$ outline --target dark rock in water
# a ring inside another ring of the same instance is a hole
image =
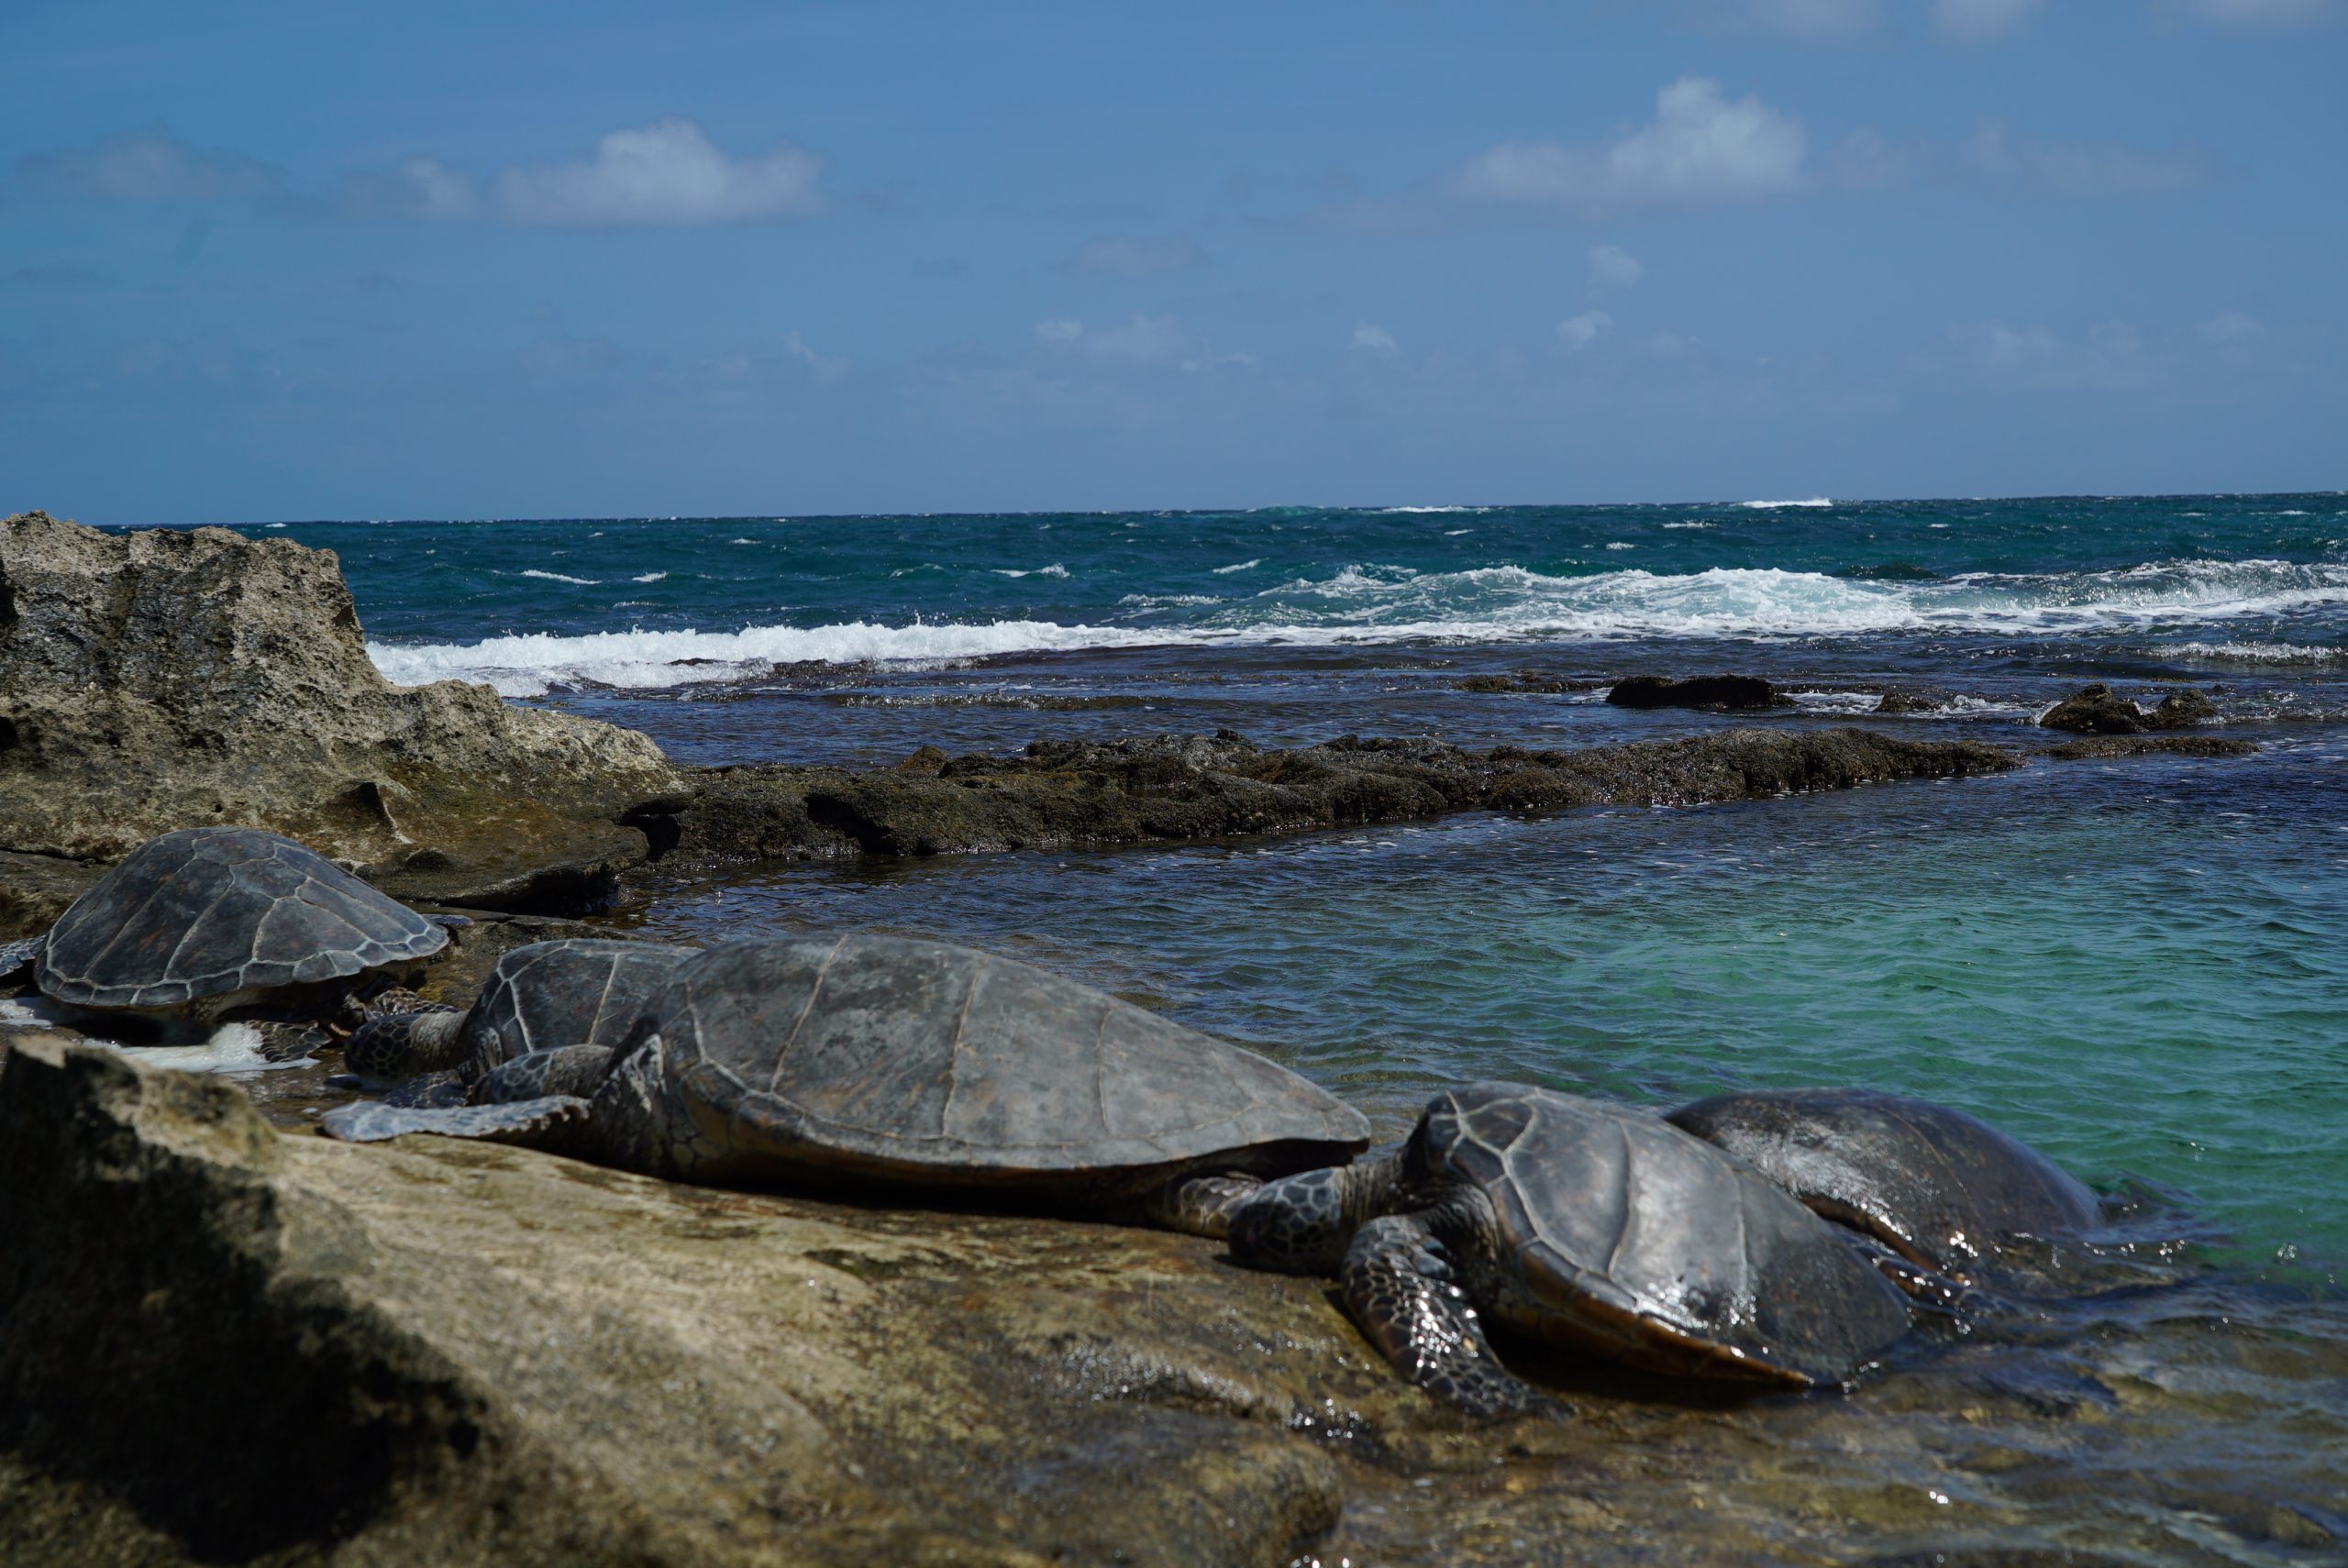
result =
[[[1977,743],[1922,743],[1852,729],[1792,734],[1737,728],[1694,738],[1557,751],[1503,746],[1478,754],[1433,741],[1346,738],[1295,750],[1263,750],[1228,730],[1212,737],[1167,735],[1110,743],[1038,742],[1019,757],[953,757],[935,772],[770,766],[707,770],[661,872],[690,874],[758,860],[1111,845],[1305,831],[1427,818],[1467,810],[1544,811],[1600,804],[1676,805],[1747,799],[1903,778],[1994,773],[2019,764],[2015,754]]]
[[[2219,716],[2218,705],[2202,692],[2189,689],[2169,693],[2149,713],[2133,701],[2120,697],[2105,683],[2089,684],[2058,703],[2039,719],[2040,726],[2084,734],[2127,735],[2213,723]]]
[[[1640,709],[1672,708],[1714,708],[1735,711],[1792,706],[1792,701],[1769,682],[1757,677],[1722,675],[1676,680],[1656,676],[1633,676],[1614,684],[1605,700],[1611,705]]]
[[[1893,714],[1939,712],[1948,708],[1951,700],[1949,693],[1933,689],[1896,686],[1884,691],[1875,710],[1879,714]]]
[[[2067,742],[2048,749],[2047,756],[2060,760],[2095,760],[2151,754],[2163,754],[2208,758],[2239,757],[2258,753],[2258,744],[2244,739],[2208,736],[2140,735],[2100,735]]]
[[[1593,683],[1574,681],[1527,668],[1510,675],[1483,675],[1468,677],[1456,683],[1456,689],[1466,691],[1490,693],[1559,694],[1571,690],[1589,688]]]
[[[32,512],[0,523],[0,851],[103,863],[172,828],[225,824],[258,825],[299,840],[403,898],[575,911],[614,895],[619,871],[646,855],[645,832],[622,819],[681,803],[684,783],[648,738],[611,725],[505,705],[490,688],[449,680],[407,689],[387,682],[369,658],[352,600],[332,553],[213,528],[111,535]]]

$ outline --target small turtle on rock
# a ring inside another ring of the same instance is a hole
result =
[[[1863,1088],[1808,1088],[1730,1094],[1701,1099],[1667,1113],[1666,1121],[1739,1158],[1821,1215],[1869,1236],[1911,1264],[1967,1286],[1982,1284],[2018,1263],[2016,1242],[2072,1239],[2099,1224],[2102,1210],[2095,1193],[2043,1156],[1976,1117],[1930,1102]],[[1915,1275],[1897,1269],[1889,1272],[1914,1287]]]
[[[1140,1216],[1202,1234],[1223,1235],[1229,1209],[1270,1176],[1351,1159],[1369,1140],[1363,1116],[1312,1084],[1260,1056],[1028,965],[945,944],[856,933],[835,939],[772,939],[728,944],[681,961],[622,1043],[530,1052],[487,1073],[462,1107],[340,1106],[323,1120],[329,1135],[365,1142],[421,1131],[520,1143],[647,1175],[716,1186],[782,1187],[813,1192],[945,1196],[994,1192],[1033,1206]]]
[[[177,830],[144,843],[84,892],[39,941],[33,973],[39,990],[58,1002],[153,1032],[210,1029],[237,1018],[349,1027],[360,1021],[360,999],[387,983],[391,970],[437,954],[449,939],[446,925],[417,914],[293,840],[252,828],[223,826]]]
[[[650,1000],[695,949],[651,943],[570,938],[528,944],[502,955],[471,1010],[424,1009],[371,1017],[343,1047],[348,1077],[334,1080],[333,1087],[414,1086],[402,1098],[426,1103],[461,1103],[471,1088],[505,1063],[537,1052],[600,1046],[604,1060],[582,1048],[563,1058],[570,1078],[547,1087],[549,1093],[591,1088],[610,1054],[630,1033]]]
[[[1401,1152],[1389,1158],[1272,1181],[1235,1209],[1228,1231],[1235,1257],[1291,1273],[1336,1273],[1349,1313],[1404,1378],[1480,1417],[1545,1409],[1550,1402],[1499,1364],[1479,1314],[1523,1333],[1666,1374],[1801,1387],[1844,1383],[1911,1330],[1911,1305],[1842,1232],[1722,1152],[1641,1110],[1521,1085],[1492,1083],[1449,1090],[1432,1100]]]

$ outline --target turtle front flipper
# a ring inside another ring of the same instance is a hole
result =
[[[1490,1348],[1479,1316],[1456,1284],[1443,1244],[1422,1216],[1388,1216],[1371,1220],[1356,1231],[1339,1273],[1346,1310],[1402,1378],[1478,1419],[1492,1419],[1534,1414],[1559,1415],[1566,1408],[1502,1368]]]
[[[565,1135],[585,1125],[590,1102],[573,1096],[550,1096],[503,1104],[433,1108],[392,1106],[376,1100],[337,1107],[322,1118],[322,1131],[330,1137],[348,1142],[378,1142],[418,1132],[558,1149],[567,1141]]]

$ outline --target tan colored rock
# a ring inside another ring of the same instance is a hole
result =
[[[2234,1562],[2326,1543],[2348,1478],[2348,1419],[2324,1393],[2348,1383],[2341,1309],[2310,1297],[2266,1326],[2114,1309],[2087,1337],[2038,1350],[1977,1339],[1838,1396],[1737,1400],[1511,1346],[1509,1357],[1575,1400],[1572,1420],[1468,1428],[1392,1377],[1333,1305],[1325,1283],[1246,1272],[1202,1239],[1074,1221],[852,1207],[666,1185],[516,1149],[423,1137],[368,1147],[272,1132],[235,1088],[27,1032],[0,1082],[0,1560],[16,1568],[177,1568],[193,1561],[327,1568],[465,1564],[728,1568],[735,1564],[1545,1564]]]
[[[0,521],[0,849],[103,864],[164,830],[224,822],[262,826],[300,839],[403,897],[504,907],[575,908],[609,895],[617,869],[644,856],[644,835],[621,818],[681,799],[688,788],[648,738],[608,724],[504,704],[490,688],[449,680],[409,689],[389,683],[369,659],[351,597],[332,552],[211,528],[109,534],[34,512]]]

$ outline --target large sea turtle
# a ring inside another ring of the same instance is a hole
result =
[[[1976,1117],[1930,1102],[1864,1088],[1808,1088],[1728,1094],[1701,1099],[1667,1113],[1667,1121],[1733,1154],[1822,1216],[1863,1231],[1911,1263],[1963,1284],[1980,1284],[2015,1256],[2015,1243],[2027,1237],[2045,1241],[2075,1237],[2100,1222],[2100,1204],[2093,1192],[2043,1156]]]
[[[605,1057],[629,1035],[647,1006],[695,949],[651,943],[573,938],[530,944],[502,955],[471,1008],[371,1017],[343,1047],[347,1073],[360,1087],[404,1085],[427,1076],[461,1104],[468,1091],[503,1064],[536,1052],[600,1046]],[[589,1084],[604,1064],[585,1049],[562,1059],[579,1083]]]
[[[1663,1373],[1800,1387],[1844,1382],[1911,1328],[1911,1306],[1839,1231],[1722,1152],[1641,1110],[1525,1086],[1492,1082],[1449,1090],[1433,1099],[1402,1151],[1390,1158],[1275,1180],[1235,1207],[1228,1230],[1235,1256],[1293,1273],[1337,1273],[1348,1312],[1403,1376],[1479,1416],[1523,1412],[1546,1402],[1498,1363],[1478,1314],[1519,1331]]]
[[[330,1135],[364,1142],[416,1131],[502,1138],[658,1176],[706,1184],[903,1195],[995,1191],[1032,1205],[1107,1211],[1126,1206],[1183,1229],[1221,1235],[1225,1210],[1266,1177],[1349,1159],[1368,1144],[1366,1120],[1324,1090],[1263,1058],[1091,988],[1009,959],[938,943],[856,933],[839,938],[753,940],[719,946],[681,962],[618,1050],[532,1052],[485,1075],[463,1108],[347,1105],[324,1119]],[[543,1092],[568,1081],[582,1093]]]
[[[293,840],[248,827],[219,826],[179,830],[147,841],[87,889],[40,939],[33,971],[38,988],[56,1001],[151,1031],[192,1027],[205,1030],[237,1017],[357,1024],[359,998],[389,980],[386,971],[436,954],[448,941],[448,929],[400,904]]]

